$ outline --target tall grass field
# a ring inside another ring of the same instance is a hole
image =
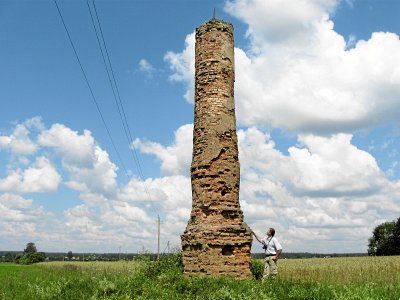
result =
[[[295,259],[280,260],[278,264],[280,273],[278,277],[264,282],[255,278],[247,280],[237,280],[230,278],[221,278],[199,277],[189,279],[182,276],[182,267],[180,256],[176,254],[163,257],[160,261],[152,261],[145,259],[126,262],[49,262],[26,266],[11,264],[0,264],[0,299],[193,299],[296,299],[400,299],[400,256],[382,257]],[[262,261],[254,260],[252,268],[255,277],[259,278],[262,271]]]

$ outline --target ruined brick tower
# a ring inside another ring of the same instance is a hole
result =
[[[250,277],[250,254],[252,238],[250,230],[243,220],[243,214],[240,208],[239,197],[240,169],[239,165],[234,100],[234,63],[233,30],[232,25],[221,20],[212,19],[196,29],[195,66],[195,110],[193,140],[193,155],[191,169],[192,197],[192,209],[189,222],[181,238],[184,269],[186,275],[204,274],[218,276],[230,276],[240,278]]]

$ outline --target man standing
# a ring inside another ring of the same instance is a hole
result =
[[[274,237],[275,233],[275,228],[267,228],[267,236],[261,239],[253,230],[252,233],[256,238],[259,242],[263,244],[263,248],[265,251],[265,265],[264,269],[263,280],[271,276],[275,277],[278,274],[277,261],[282,251],[282,247],[278,240]]]

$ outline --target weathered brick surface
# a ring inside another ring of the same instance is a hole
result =
[[[220,20],[213,19],[196,29],[195,68],[195,108],[193,146],[193,155],[191,169],[192,195],[192,209],[190,219],[185,231],[181,237],[183,254],[184,273],[189,276],[197,274],[218,275],[226,275],[241,278],[250,277],[250,254],[252,237],[250,230],[243,220],[243,214],[240,208],[239,197],[240,170],[238,156],[234,99],[234,62],[233,29],[232,25]]]

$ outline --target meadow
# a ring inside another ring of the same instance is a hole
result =
[[[242,280],[235,280],[231,278],[220,278],[200,277],[189,279],[182,276],[182,267],[179,254],[165,256],[159,261],[151,261],[145,258],[134,261],[104,262],[49,262],[26,266],[11,264],[0,264],[0,299],[218,299],[354,299],[400,299],[400,256],[385,257],[329,258],[307,259],[288,259],[279,261],[280,274],[278,278],[264,282],[256,279]],[[253,271],[258,278],[262,269],[262,261],[256,259],[253,263]]]

